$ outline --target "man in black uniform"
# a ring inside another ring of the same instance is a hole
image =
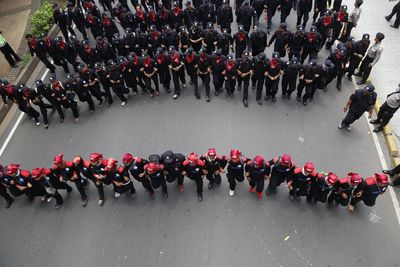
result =
[[[290,35],[291,37],[291,32],[287,31],[287,24],[285,23],[281,23],[279,29],[275,31],[268,44],[268,48],[275,40],[274,47],[274,52],[278,52],[281,57],[285,57],[287,48],[289,43]]]
[[[353,76],[355,71],[359,66],[361,61],[365,55],[367,51],[370,44],[370,35],[366,33],[364,33],[361,40],[356,42],[355,42],[353,50],[351,55],[350,56],[350,62],[346,72],[348,72],[347,76],[350,81],[352,80],[352,74]]]
[[[122,102],[121,101],[121,106],[125,105],[127,100],[124,94],[128,94],[129,90],[125,87],[123,77],[119,67],[117,65],[113,60],[108,61],[109,69],[108,73],[106,77],[109,80],[111,88],[112,88],[115,94],[119,97]]]
[[[242,25],[238,25],[238,32],[233,35],[233,41],[235,44],[235,57],[237,58],[241,58],[242,56],[243,51],[247,49],[249,39],[248,32],[246,31],[244,31],[244,26]]]
[[[331,52],[329,57],[328,58],[334,65],[335,66],[335,70],[337,74],[337,81],[336,86],[339,91],[341,90],[341,84],[343,75],[345,70],[346,60],[347,51],[346,47],[342,46],[341,46]]]
[[[211,64],[211,60],[209,56],[207,55],[206,50],[202,48],[200,51],[200,54],[198,58],[197,65],[197,72],[198,76],[202,81],[204,87],[205,85],[206,93],[206,101],[209,102],[210,100],[210,82]]]
[[[315,88],[314,83],[317,78],[316,74],[313,68],[317,65],[317,64],[316,60],[312,60],[308,63],[303,65],[299,72],[299,83],[297,87],[297,96],[296,98],[298,102],[303,101],[303,105],[307,105],[307,100],[312,99],[314,92]],[[304,88],[306,88],[305,93],[302,98],[302,93]]]
[[[60,117],[60,121],[62,122],[64,118],[64,116],[62,108],[60,104],[57,100],[53,95],[52,89],[50,84],[44,84],[42,80],[37,80],[35,84],[36,84],[36,90],[35,90],[38,94],[39,95],[44,97],[57,111]],[[35,97],[33,97],[33,98],[36,102]]]
[[[186,7],[183,11],[183,15],[184,23],[189,30],[193,25],[196,20],[197,22],[197,9],[192,6],[192,2],[191,1],[187,1],[186,3]]]
[[[363,89],[359,89],[355,91],[355,93],[351,95],[344,108],[343,109],[344,112],[348,112],[345,118],[341,122],[337,128],[341,129],[345,126],[348,131],[351,131],[351,125],[354,121],[358,119],[367,111],[369,112],[368,118],[371,118],[374,105],[375,105],[377,94],[374,92],[375,88],[373,85],[366,85]]]
[[[225,64],[225,69],[223,73],[225,81],[225,84],[226,96],[230,96],[233,97],[234,92],[236,83],[237,71],[236,67],[236,63],[233,56],[231,55],[229,55]]]
[[[266,95],[263,100],[267,101],[271,96],[272,102],[276,102],[276,93],[278,92],[279,80],[280,77],[282,73],[283,65],[282,61],[280,60],[280,56],[278,52],[273,52],[272,57],[267,63],[266,66],[265,77]]]
[[[40,125],[39,118],[40,114],[37,110],[32,107],[31,102],[30,94],[30,90],[25,84],[21,84],[17,87],[13,87],[14,91],[13,93],[15,102],[17,103],[18,107],[22,112],[26,113],[29,117],[30,118],[35,121],[36,125]]]
[[[299,25],[296,28],[296,32],[290,35],[288,46],[289,59],[290,59],[294,56],[298,59],[300,59],[301,53],[303,49],[303,47],[305,35],[303,26]]]
[[[186,81],[185,77],[184,68],[183,56],[177,51],[175,49],[172,45],[169,48],[170,55],[169,53],[168,60],[168,67],[171,69],[174,86],[174,94],[173,98],[176,99],[179,97],[180,93],[180,81],[182,84],[183,88],[186,88]]]
[[[57,36],[55,40],[55,44],[54,47],[55,53],[59,55],[60,58],[64,61],[64,65],[62,66],[66,65],[67,66],[63,68],[67,74],[69,71],[67,64],[68,61],[71,65],[72,65],[75,72],[78,72],[77,67],[78,63],[79,63],[77,59],[77,54],[75,50],[71,44],[70,43],[66,43],[61,36]]]
[[[55,108],[53,105],[45,103],[42,98],[42,97],[38,91],[34,89],[31,89],[25,86],[23,89],[23,97],[26,97],[31,100],[32,103],[38,106],[41,112],[43,119],[44,124],[44,128],[47,129],[49,124],[48,122],[47,109],[55,110]]]
[[[264,188],[265,182],[265,180],[269,178],[268,177],[271,171],[271,169],[268,162],[266,162],[262,156],[257,156],[252,160],[247,162],[245,168],[245,175],[247,178],[249,182],[250,188],[248,192],[253,193],[257,191],[257,197],[258,199],[262,199],[262,193]]]
[[[203,194],[202,196],[203,188],[203,176],[208,173],[205,169],[205,163],[201,160],[198,158],[197,154],[193,153],[191,153],[183,163],[183,170],[182,175],[186,176],[190,179],[196,182],[198,200],[201,201],[203,200]]]
[[[301,23],[302,17],[303,19],[303,21],[302,25],[305,29],[305,27],[309,18],[309,12],[311,11],[312,7],[312,0],[298,0],[297,7],[297,21],[296,25],[300,25]]]
[[[83,67],[80,73],[80,81],[82,85],[84,88],[89,90],[90,94],[96,98],[99,102],[99,106],[101,107],[103,103],[103,96],[105,96],[105,94],[101,91],[100,86],[100,81],[93,70],[88,68],[89,67]]]
[[[214,24],[216,21],[215,10],[215,6],[207,0],[203,0],[203,3],[199,6],[198,11],[198,17],[199,21],[201,21],[203,25],[204,30],[208,24],[209,23],[210,23]]]
[[[296,200],[300,201],[301,196],[307,196],[311,187],[312,181],[316,179],[317,174],[315,170],[314,164],[311,162],[307,162],[303,167],[299,167],[295,168],[292,175],[288,176],[287,181],[286,179],[289,190],[289,196],[291,201]]]
[[[206,48],[208,56],[209,55],[211,55],[214,50],[215,52],[216,38],[218,34],[218,33],[214,28],[213,24],[210,21],[207,25],[207,29],[203,30],[202,37],[203,35],[202,45]]]
[[[150,162],[144,166],[144,172],[138,175],[141,177],[150,181],[150,192],[149,192],[151,200],[155,200],[154,190],[160,187],[162,188],[163,196],[166,200],[168,197],[168,193],[166,181],[163,169],[164,169],[164,166],[160,164],[152,162]]]
[[[237,10],[236,14],[236,18],[238,25],[243,25],[244,29],[244,31],[248,32],[250,31],[252,22],[253,22],[253,25],[258,26],[258,21],[257,14],[253,7],[249,5],[251,4],[247,1],[248,0],[244,1],[241,7]]]
[[[118,160],[113,158],[109,158],[105,167],[105,174],[107,178],[108,179],[112,182],[113,186],[114,194],[115,199],[119,199],[121,195],[129,191],[132,197],[134,197],[136,192],[136,191],[130,178],[129,175],[126,175],[125,168],[122,166],[117,166]]]
[[[72,26],[72,22],[71,19],[66,12],[57,6],[57,4],[53,4],[53,17],[54,23],[58,25],[66,41],[69,42],[68,31],[73,35],[75,35],[75,33],[71,26]]]
[[[207,172],[206,177],[209,182],[208,187],[208,189],[212,189],[215,184],[220,185],[222,181],[221,175],[224,171],[224,169],[227,164],[227,157],[225,156],[221,156],[217,155],[216,151],[214,148],[210,148],[207,153],[200,157],[200,161],[201,160],[205,163],[205,167],[204,168]]]
[[[272,159],[268,162],[271,167],[271,173],[269,181],[269,184],[266,191],[266,195],[270,195],[271,192],[276,193],[277,191],[277,187],[291,177],[295,168],[295,164],[292,160],[290,155],[286,154],[285,154],[280,157],[277,157]]]
[[[257,21],[259,21],[262,13],[263,13],[264,9],[265,9],[265,5],[266,1],[264,0],[252,0],[251,2],[251,6],[253,7],[256,12],[257,17]]]
[[[163,86],[167,93],[170,93],[170,85],[171,77],[168,65],[168,57],[165,51],[160,47],[158,47],[157,50],[155,57],[155,64],[157,68],[157,74],[158,72],[160,82]]]
[[[110,87],[110,83],[107,77],[107,72],[103,64],[99,62],[96,62],[94,66],[94,68],[95,74],[98,80],[100,81],[103,88],[105,92],[105,95],[107,99],[108,105],[110,107],[113,102],[113,100],[111,94]]]
[[[231,24],[233,21],[233,14],[232,9],[229,5],[229,4],[228,0],[223,0],[222,6],[217,10],[217,24],[220,25],[221,31],[226,28],[229,34],[231,33]]]
[[[42,38],[37,39],[34,35],[28,34],[24,36],[27,40],[30,51],[32,57],[35,55],[41,60],[50,71],[51,73],[55,73],[55,67],[48,59],[47,55],[49,51],[48,50]]]
[[[230,50],[233,50],[233,39],[231,35],[232,34],[229,34],[227,29],[222,29],[221,33],[218,34],[216,38],[216,43],[217,49],[221,49],[223,55],[228,56]]]
[[[54,76],[50,76],[49,79],[51,83],[51,96],[56,99],[59,104],[60,105],[65,108],[70,108],[72,112],[75,119],[75,122],[79,122],[79,113],[77,104],[75,100],[74,99],[74,94],[70,91],[65,89],[62,83],[55,78]],[[61,122],[63,122],[64,118],[61,118]]]
[[[183,57],[183,61],[185,65],[186,70],[190,79],[190,84],[193,84],[194,88],[194,94],[198,100],[199,98],[200,100],[200,95],[198,91],[198,76],[197,72],[198,62],[198,57],[195,52],[194,52],[192,47],[189,47]]]
[[[125,153],[123,156],[122,160],[124,165],[125,173],[126,176],[132,175],[138,182],[142,183],[142,185],[149,193],[151,190],[151,186],[150,181],[139,176],[140,174],[144,172],[144,166],[148,164],[149,162],[148,160],[140,158],[141,157],[133,157],[133,155],[129,153]]]
[[[305,34],[305,38],[303,46],[303,50],[301,56],[301,63],[304,63],[305,59],[309,56],[309,60],[313,59],[317,59],[318,55],[319,50],[320,51],[322,44],[322,39],[321,35],[317,32],[317,30],[315,26],[311,26],[310,28],[310,32],[309,32]]]
[[[86,29],[90,29],[91,32],[94,38],[96,38],[99,36],[103,36],[104,32],[100,18],[90,13],[87,13],[86,19],[86,23],[85,25]]]
[[[295,8],[295,6],[297,3],[297,1],[295,0],[280,0],[281,18],[281,23],[284,22],[286,22],[286,19],[290,14],[292,8]]]
[[[80,31],[84,39],[88,40],[87,32],[85,28],[86,20],[81,8],[78,6],[74,6],[70,3],[67,3],[68,11],[68,15],[72,20],[75,24],[77,29]]]
[[[252,52],[252,56],[254,57],[265,51],[265,49],[267,46],[268,45],[267,40],[267,33],[258,27],[254,27],[254,31],[250,34],[249,43],[249,48],[250,48]]]
[[[4,167],[0,164],[0,194],[6,201],[6,207],[7,209],[10,208],[10,207],[14,201],[14,198],[11,197],[10,194],[8,194],[6,185],[3,184],[2,180],[5,175],[4,171]]]
[[[253,57],[253,67],[252,65],[253,70],[253,74],[251,78],[252,82],[252,87],[253,91],[256,87],[257,88],[256,95],[256,100],[259,105],[262,105],[262,94],[264,85],[265,73],[267,65],[267,61],[268,61],[264,52],[260,52],[257,56]]]
[[[169,25],[166,25],[163,32],[161,36],[161,47],[165,48],[163,49],[167,49],[171,46],[178,47],[179,43],[179,38],[177,32],[173,29],[171,29]]]
[[[154,93],[157,97],[160,94],[159,87],[157,72],[158,70],[153,59],[146,53],[143,56],[142,62],[142,66],[140,70],[143,73],[146,86],[146,90],[150,92],[150,97],[154,97]],[[155,86],[155,92],[154,90],[151,86],[151,82],[152,80]]]
[[[320,34],[322,39],[321,44],[321,46],[325,45],[326,41],[331,42],[332,34],[332,30],[334,23],[334,18],[331,11],[329,10],[324,13],[324,16],[322,16],[316,21],[315,25],[317,29],[317,30]]]
[[[244,85],[243,96],[243,103],[245,107],[248,107],[248,90],[250,78],[253,72],[252,67],[253,63],[251,59],[249,58],[250,54],[246,49],[243,53],[242,58],[238,59],[237,63],[238,83],[238,90],[240,90],[241,89],[242,81]]]
[[[182,173],[184,169],[183,167],[183,163],[186,159],[186,157],[180,153],[174,153],[170,150],[168,150],[161,155],[161,161],[164,167],[165,177],[166,175],[166,182],[171,183],[177,180],[177,183],[179,192],[183,192],[184,191],[184,187],[183,182],[184,177]]]
[[[211,58],[211,67],[215,92],[215,96],[219,96],[217,95],[224,90],[222,88],[224,81],[223,72],[225,69],[225,61],[226,59],[224,55],[222,55],[222,52],[219,48]]]
[[[128,62],[127,66],[124,71],[124,74],[123,74],[125,82],[128,87],[132,89],[133,95],[137,95],[138,91],[137,85],[138,86],[139,85],[140,86],[142,90],[142,94],[146,94],[147,93],[145,84],[143,83],[142,76],[143,76],[141,72],[140,73],[141,63],[139,56],[137,55],[133,52],[132,52],[128,54]]]
[[[82,40],[81,43],[81,45],[83,49],[79,51],[80,53],[79,55],[80,57],[83,61],[85,63],[90,67],[93,67],[96,62],[100,61],[99,53],[98,53],[97,49],[92,47],[87,40]]]
[[[266,0],[265,3],[265,7],[267,10],[267,27],[268,35],[271,31],[272,21],[273,16],[274,16],[279,5],[279,0]]]
[[[194,51],[194,52],[198,53],[202,45],[203,38],[202,34],[202,30],[201,27],[198,22],[194,22],[189,35],[189,40]]]
[[[288,101],[291,97],[292,92],[293,93],[296,88],[297,79],[299,72],[302,67],[301,63],[299,62],[298,61],[297,57],[292,57],[291,59],[285,62],[283,66],[282,85],[282,99],[288,98]]]
[[[250,160],[245,157],[244,157],[240,151],[236,149],[232,149],[230,152],[230,157],[228,161],[227,168],[227,172],[226,176],[228,180],[230,189],[229,195],[232,196],[230,197],[234,196],[236,185],[236,181],[241,182],[243,182],[244,178],[244,172],[246,164],[246,163]]]

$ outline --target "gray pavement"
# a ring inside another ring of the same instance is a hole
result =
[[[196,200],[194,183],[185,179],[185,192],[179,193],[175,184],[169,184],[170,199],[163,200],[159,191],[151,202],[141,186],[135,183],[139,195],[133,200],[126,196],[118,200],[113,199],[111,187],[106,189],[106,201],[103,207],[97,206],[97,193],[93,184],[89,186],[89,205],[85,208],[81,207],[77,190],[70,199],[65,196],[65,205],[59,210],[54,210],[51,203],[45,207],[36,200],[32,204],[21,196],[9,210],[1,209],[0,232],[0,266],[189,266],[248,266],[252,265],[281,266],[398,266],[399,226],[390,195],[386,194],[380,197],[375,207],[369,208],[360,205],[353,215],[341,207],[329,209],[320,203],[309,205],[304,201],[290,202],[287,195],[287,189],[282,186],[277,194],[259,201],[249,193],[247,181],[239,184],[235,197],[228,197],[228,183],[223,175],[223,185],[211,190],[205,189],[203,203]],[[49,166],[54,155],[63,152],[68,160],[78,153],[87,158],[90,152],[102,152],[107,157],[120,158],[123,153],[128,151],[136,155],[145,156],[170,149],[187,154],[191,152],[205,153],[209,147],[216,147],[218,154],[227,154],[231,148],[240,148],[249,158],[261,153],[267,159],[289,152],[299,166],[311,159],[319,171],[335,171],[340,177],[351,171],[359,171],[364,177],[382,169],[365,117],[355,123],[352,132],[337,130],[337,124],[345,114],[340,110],[355,87],[345,79],[341,93],[332,84],[326,93],[318,91],[312,103],[305,107],[294,100],[269,102],[259,106],[255,101],[255,92],[250,89],[250,106],[246,110],[241,103],[241,93],[230,100],[223,95],[212,98],[210,103],[206,103],[201,85],[202,100],[196,100],[190,87],[184,89],[181,97],[174,101],[171,95],[164,93],[153,99],[141,96],[131,97],[123,108],[117,99],[111,108],[99,107],[93,115],[88,115],[87,104],[80,104],[81,120],[78,124],[73,123],[72,113],[68,112],[64,123],[60,125],[56,114],[51,116],[49,130],[36,126],[24,116],[0,159],[2,163],[21,162],[23,168],[31,169],[38,166]],[[13,124],[0,139],[4,142]],[[18,112],[12,121],[17,121]],[[42,77],[43,69],[37,76]],[[57,77],[65,77],[60,72]]]

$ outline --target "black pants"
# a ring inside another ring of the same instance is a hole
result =
[[[67,192],[71,192],[73,190],[71,186],[70,186],[65,182],[58,182],[58,183],[54,185],[54,188],[58,190],[67,190]]]
[[[372,69],[372,67],[369,67],[369,64],[373,62],[373,58],[371,58],[368,56],[366,56],[362,62],[360,67],[358,75],[361,75],[363,81],[366,81],[368,78]]]
[[[43,103],[39,105],[40,110],[42,115],[44,124],[47,125],[48,125],[48,120],[47,109],[52,109],[56,108],[52,105],[45,103]]]
[[[221,91],[223,84],[224,80],[224,76],[220,74],[213,74],[213,83],[215,91],[217,92]]]
[[[377,120],[380,121],[380,126],[383,127],[387,125],[394,114],[397,110],[396,108],[392,108],[385,102],[380,108],[378,113],[377,116]]]
[[[388,16],[388,17],[390,21],[395,14],[396,16],[396,17],[395,21],[393,25],[395,28],[399,28],[400,24],[400,5],[398,2],[393,8],[391,13]]]
[[[317,59],[318,57],[318,52],[314,50],[310,49],[304,49],[301,55],[301,63],[304,63],[305,59],[309,56],[309,60],[313,59]]]
[[[342,206],[347,206],[350,200],[350,197],[344,198],[336,191],[334,190],[330,192],[328,196],[328,203],[331,204],[335,201],[336,204],[340,204]]]
[[[120,84],[112,86],[112,88],[115,94],[119,97],[122,102],[126,102],[127,100],[125,96],[124,95],[124,94],[128,94],[129,92],[129,91],[123,84]]]
[[[72,34],[70,35],[75,35],[75,33],[71,26],[69,25],[58,25],[64,37],[65,41],[69,43],[68,31]]]
[[[176,179],[178,184],[178,185],[182,185],[183,183],[184,176],[181,174],[167,174],[166,177],[166,181],[169,183],[171,183],[175,181]]]
[[[276,188],[286,180],[286,177],[282,175],[278,175],[274,174],[270,177],[267,190],[270,191],[276,191]]]
[[[358,202],[363,201],[365,205],[371,207],[375,205],[376,199],[377,198],[367,198],[362,196],[360,197],[352,197],[350,201],[350,204],[353,206],[355,206]]]
[[[203,179],[202,177],[194,178],[190,178],[189,176],[189,179],[196,182],[196,186],[197,190],[196,189],[197,194],[202,194],[203,190]]]
[[[129,193],[130,191],[133,195],[136,191],[133,185],[132,181],[127,184],[120,186],[118,186],[114,184],[114,192],[121,194],[122,194],[129,191]]]
[[[311,84],[305,84],[305,94],[303,96],[303,101],[308,101],[306,100],[311,99],[312,101],[315,91],[315,87],[313,83],[309,83]]]
[[[174,86],[174,90],[175,94],[180,95],[180,85],[179,80],[183,83],[181,84],[186,84],[185,76],[183,67],[182,67],[177,71],[172,70],[172,75]]]
[[[354,76],[355,69],[357,69],[361,61],[361,58],[360,58],[356,56],[352,55],[350,59],[349,65],[347,69],[348,75],[350,78],[353,74]]]
[[[290,49],[289,56],[289,60],[292,59],[293,55],[294,56],[298,59],[300,59],[301,55],[301,50],[294,50]]]
[[[293,183],[292,186],[292,190],[289,191],[289,193],[290,195],[299,197],[302,196],[306,196],[308,195],[308,191],[307,186],[306,184],[299,184]]]
[[[280,20],[282,24],[283,23],[286,22],[286,18],[290,15],[291,9],[281,9],[281,16]]]
[[[46,55],[40,54],[36,54],[37,57],[45,64],[46,68],[48,68],[52,74],[53,73],[54,73],[56,68],[48,59]]]
[[[6,59],[9,64],[9,65],[14,67],[16,64],[16,62],[21,60],[19,56],[18,56],[7,42],[6,42],[4,46],[0,47],[0,50],[4,55]]]
[[[296,79],[298,78],[292,79],[290,79],[284,76],[282,79],[282,95],[286,95],[290,96],[292,92],[296,89]]]
[[[248,91],[250,80],[250,76],[248,75],[249,76],[242,77],[238,77],[238,85],[240,88],[243,82],[244,87],[243,88],[243,100],[247,100],[248,98]]]
[[[170,85],[171,77],[170,73],[168,69],[164,70],[159,70],[158,73],[160,82],[167,91],[171,90],[170,89]]]
[[[232,94],[233,94],[235,89],[236,83],[236,79],[228,79],[226,80],[225,81],[225,88],[227,93]]]
[[[70,101],[63,103],[63,107],[66,108],[70,108],[73,114],[74,119],[75,118],[79,118],[79,114],[78,107],[77,103],[73,100],[70,100]]]
[[[152,80],[155,86],[155,91],[159,92],[159,87],[158,78],[157,74],[155,74],[151,77],[149,77],[145,76],[144,79],[146,87],[146,90],[151,91],[149,92],[154,93],[154,89],[151,86],[151,82]]]
[[[233,190],[234,191],[236,187],[237,182],[243,182],[244,178],[243,174],[240,176],[235,176],[228,173],[227,173],[226,177],[227,177],[229,184],[230,190]]]
[[[195,69],[190,69],[188,68],[186,69],[191,82],[193,83],[194,89],[194,94],[199,93],[198,90],[198,77]]]
[[[277,80],[272,80],[268,77],[266,77],[265,80],[266,92],[266,96],[276,97],[275,96],[278,90],[279,78],[275,79]]]
[[[157,189],[161,187],[162,188],[162,192],[164,193],[168,193],[166,182],[165,178],[163,176],[163,178],[155,180],[156,179],[152,179],[151,182],[151,186],[153,190],[153,194],[154,193],[154,189]]]
[[[214,183],[218,185],[221,184],[222,179],[220,174],[216,174],[212,172],[208,172],[206,175],[207,180],[211,183],[209,184],[214,184]]]
[[[342,121],[342,124],[346,126],[348,126],[353,123],[353,122],[361,117],[363,113],[357,113],[352,110],[350,109],[352,108],[350,108],[346,116]]]
[[[255,179],[254,178],[250,178],[249,183],[250,187],[254,188],[255,187],[256,187],[256,191],[259,193],[263,192],[265,181],[264,177],[260,177]]]
[[[199,78],[201,79],[203,84],[205,84],[206,94],[206,96],[209,96],[210,94],[210,74],[208,73],[204,75],[203,74],[199,74]]]
[[[8,203],[12,201],[12,197],[8,194],[6,187],[5,187],[1,185],[0,186],[0,194]]]
[[[105,93],[101,91],[100,86],[100,85],[96,83],[95,85],[91,86],[88,87],[89,90],[91,95],[95,97],[98,101],[102,103],[103,101],[103,96],[105,96]]]
[[[305,27],[309,19],[309,12],[300,12],[298,11],[297,17],[297,21],[296,26],[300,25],[301,23],[302,17],[303,19],[303,21],[302,26]]]
[[[253,76],[252,79],[252,87],[255,87],[256,85],[256,100],[261,100],[262,96],[262,93],[264,85],[264,75],[263,75],[259,77]]]
[[[18,105],[19,109],[28,115],[29,117],[34,119],[36,121],[34,122],[39,122],[39,119],[40,113],[33,108],[34,107],[23,105]]]
[[[60,66],[62,66],[65,73],[70,73],[68,65],[68,62],[64,59],[62,59],[58,61],[54,60],[53,60],[55,65]]]
[[[272,19],[276,12],[276,7],[271,7],[267,9],[267,27],[269,31],[271,28],[272,23]]]
[[[63,201],[64,203],[62,196],[58,193],[57,189],[54,194],[51,194],[46,191],[45,197],[47,198],[54,197],[55,201],[56,199],[56,204],[59,205],[63,204]]]
[[[87,184],[87,180],[80,177],[77,177],[79,178],[73,181],[77,189],[80,194],[81,198],[83,201],[87,200],[87,196],[85,190],[85,185]]]

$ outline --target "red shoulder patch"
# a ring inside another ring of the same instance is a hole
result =
[[[339,181],[340,184],[345,184],[349,182],[349,178],[347,177],[343,178],[342,177]]]
[[[119,166],[117,169],[117,172],[122,173],[123,173],[125,169],[124,168],[123,166]]]
[[[376,182],[374,178],[372,177],[367,178],[365,179],[366,183],[368,186],[376,184]]]
[[[206,166],[205,165],[204,161],[200,160],[198,160],[197,164],[202,167]]]
[[[183,166],[187,166],[189,164],[188,160],[186,160],[183,162]]]
[[[136,163],[141,163],[142,162],[142,158],[138,157],[135,157],[134,160]]]
[[[102,159],[101,162],[102,165],[107,166],[107,160],[106,159]]]
[[[294,174],[298,174],[302,173],[302,168],[295,168],[294,173]]]

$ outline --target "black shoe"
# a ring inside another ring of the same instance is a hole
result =
[[[149,193],[150,199],[153,200],[155,199],[155,194],[153,193]]]
[[[366,83],[366,81],[362,80],[358,81],[357,82],[356,84],[358,85],[361,85]]]
[[[210,98],[207,94],[206,99],[207,100],[205,101],[210,102]]]
[[[197,99],[200,99],[200,95],[197,91],[194,95],[195,95]]]
[[[348,80],[351,81],[352,81],[352,76],[351,75],[347,75]]]
[[[260,99],[257,99],[257,103],[260,105],[264,104],[263,103]]]
[[[394,172],[393,174],[391,170],[382,170],[383,173],[389,175],[389,176],[393,176],[394,174]]]
[[[374,127],[373,132],[377,133],[383,130],[383,127],[379,126],[375,128]]]
[[[67,190],[67,196],[70,197],[72,195],[73,189],[72,188],[69,190]]]
[[[198,193],[198,201],[202,201],[203,199],[203,197],[201,193]]]
[[[241,91],[241,86],[238,86],[237,90],[238,88],[238,91]]]
[[[87,199],[83,200],[81,200],[81,203],[82,207],[86,207],[87,205]]]
[[[267,188],[265,192],[267,196],[269,196],[271,191],[269,191],[271,190]]]
[[[60,118],[60,123],[63,123],[64,122],[64,118]]]
[[[255,86],[252,86],[252,90],[255,90]]]
[[[243,100],[243,103],[245,107],[248,107],[248,101],[247,100]]]
[[[385,16],[385,18],[388,22],[392,19],[391,18],[390,16]]]
[[[8,200],[7,202],[5,208],[6,206],[6,209],[10,208],[10,207],[14,201],[14,198],[10,198],[9,202]]]
[[[301,97],[297,96],[296,99],[299,103],[301,101]]]
[[[312,102],[313,98],[311,97],[307,100],[310,102]]]
[[[269,95],[264,97],[264,101],[268,101],[270,97]]]
[[[275,104],[276,100],[276,97],[273,96],[272,98],[272,102],[274,102]]]
[[[397,29],[398,29],[400,28],[393,25],[390,25],[390,27]]]
[[[287,95],[287,100],[290,100],[291,99],[291,95],[289,95],[291,94]]]
[[[169,198],[168,197],[168,193],[167,192],[163,193],[164,200],[165,199]]]
[[[63,204],[63,202],[59,204],[57,204],[53,207],[56,209],[59,209]]]
[[[208,185],[208,188],[209,190],[213,188],[214,184],[214,182],[210,182]]]
[[[192,84],[194,83],[191,79],[189,83],[190,85],[194,85]]]
[[[303,102],[303,105],[307,105],[307,100],[303,100],[302,104]]]
[[[371,121],[368,123],[373,124],[378,124],[381,122],[377,119],[373,120],[369,120]]]

